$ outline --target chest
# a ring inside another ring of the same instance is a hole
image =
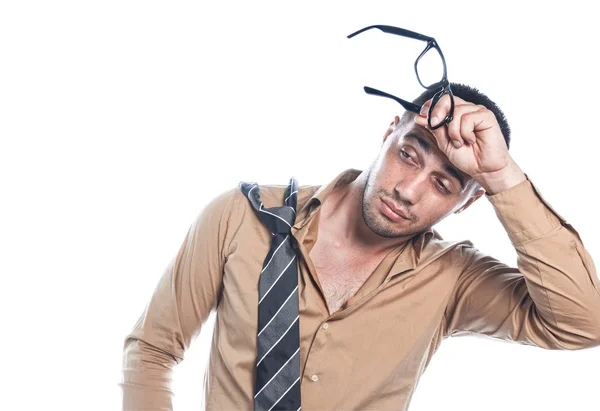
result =
[[[377,266],[378,262],[365,262],[360,260],[357,256],[347,252],[336,252],[329,248],[316,243],[310,253],[310,256],[312,261],[327,304],[330,315],[339,310],[344,304],[349,299],[361,288]]]

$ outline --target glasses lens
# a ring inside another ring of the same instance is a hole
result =
[[[434,84],[439,82],[443,79],[444,69],[443,61],[437,49],[432,47],[421,57],[417,63],[417,74],[422,85],[427,88]]]

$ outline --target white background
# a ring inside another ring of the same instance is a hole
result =
[[[556,210],[577,228],[591,256],[600,259],[597,212],[599,67],[597,53],[600,30],[592,2],[437,2],[433,1],[351,2],[175,2],[109,1],[5,1],[0,7],[0,167],[2,187],[0,222],[0,305],[2,316],[2,410],[119,410],[122,342],[143,310],[166,265],[176,253],[193,219],[211,198],[242,180],[284,185],[293,174],[301,184],[323,184],[348,167],[364,169],[378,153],[381,136],[401,107],[387,99],[366,95],[361,88],[367,84],[411,100],[421,92],[411,65],[424,45],[374,30],[349,40],[345,35],[371,24],[391,24],[436,37],[446,57],[449,80],[478,86],[502,107],[513,129],[512,155]],[[597,387],[600,376],[600,348],[564,353],[477,337],[446,339],[414,392],[411,410],[600,410]],[[435,226],[446,239],[471,239],[478,248],[513,265],[517,256],[486,198],[482,198],[467,211]],[[174,374],[175,410],[201,409],[203,377],[213,325],[213,315]]]

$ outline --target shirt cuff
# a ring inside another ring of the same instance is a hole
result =
[[[504,191],[491,195],[485,194],[495,210],[497,216],[504,227],[513,245],[518,245],[544,236],[562,224],[568,225],[565,219],[557,213],[541,195],[539,191],[525,173],[526,180]]]

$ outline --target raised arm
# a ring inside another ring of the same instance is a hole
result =
[[[182,361],[191,342],[199,333],[210,312],[216,307],[221,290],[223,269],[230,232],[228,226],[236,192],[240,190],[236,187],[220,194],[207,204],[192,224],[177,254],[166,268],[149,302],[130,333],[125,337],[122,367],[122,381],[118,384],[122,388],[123,400],[123,410],[172,410],[171,376],[173,367]]]
[[[487,197],[493,206],[517,253],[517,268],[511,267],[473,248],[469,250],[470,260],[460,277],[453,297],[447,306],[445,335],[460,335],[475,333],[550,349],[580,349],[600,345],[600,285],[594,264],[577,231],[552,209],[528,178],[519,184],[509,189]]]

